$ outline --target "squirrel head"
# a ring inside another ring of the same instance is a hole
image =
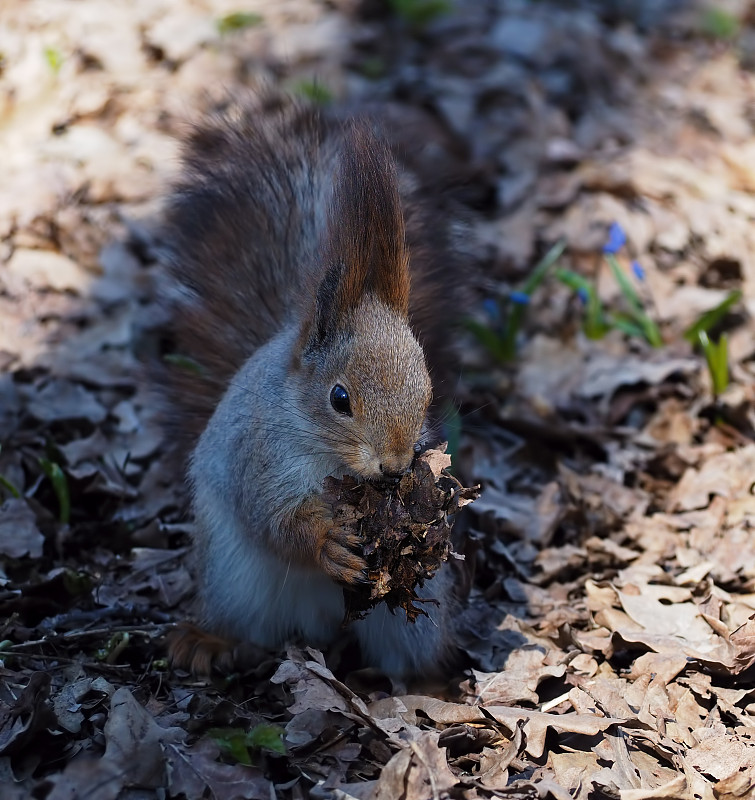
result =
[[[339,172],[334,187],[326,232],[318,255],[320,281],[302,327],[295,368],[301,375],[308,396],[300,398],[318,436],[349,472],[365,479],[394,478],[407,470],[416,454],[432,392],[423,350],[411,330],[408,317],[409,293],[408,255],[395,165],[387,146],[365,126],[354,122],[344,133]]]

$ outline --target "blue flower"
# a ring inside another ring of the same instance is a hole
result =
[[[578,289],[576,293],[579,298],[583,304],[587,304],[589,298],[589,294],[587,290],[583,287]]]
[[[609,229],[607,241],[603,248],[603,252],[607,254],[615,254],[626,244],[626,234],[618,223],[613,222]]]
[[[483,300],[482,305],[485,311],[491,319],[496,321],[500,319],[500,309],[498,304],[496,300],[492,298],[487,298]]]
[[[631,262],[631,268],[634,274],[638,281],[642,282],[646,279],[646,274],[643,268],[638,261],[635,260]]]
[[[524,306],[530,304],[530,295],[525,292],[516,290],[510,292],[509,297],[510,301],[515,304]]]

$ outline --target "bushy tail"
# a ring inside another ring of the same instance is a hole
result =
[[[306,266],[314,263],[328,227],[327,214],[337,167],[346,139],[343,123],[325,120],[318,112],[268,99],[210,119],[194,129],[184,145],[182,174],[167,205],[162,237],[169,280],[165,295],[171,321],[166,354],[158,379],[165,388],[166,407],[164,416],[171,440],[183,456],[193,447],[232,378],[245,361],[298,312],[301,298],[313,285]],[[429,211],[414,180],[404,177],[399,180],[411,277],[409,313],[411,327],[425,350],[437,404],[452,395],[456,380],[452,322],[467,305],[464,274],[454,253],[452,227],[436,206]]]

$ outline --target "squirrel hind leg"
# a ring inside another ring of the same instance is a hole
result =
[[[214,670],[224,673],[233,672],[237,667],[235,650],[237,642],[211,633],[191,623],[182,622],[168,635],[168,659],[173,669],[184,670],[196,676],[210,676]]]

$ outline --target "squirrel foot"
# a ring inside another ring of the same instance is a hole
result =
[[[224,673],[231,673],[237,665],[235,652],[237,642],[208,632],[192,623],[182,622],[168,635],[168,658],[173,668],[185,670],[196,676],[208,676],[215,670]]]

